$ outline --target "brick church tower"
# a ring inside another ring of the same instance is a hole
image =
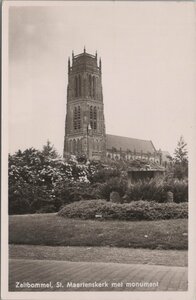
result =
[[[97,62],[97,52],[95,56],[87,53],[84,47],[84,52],[78,55],[72,54],[72,65],[69,58],[68,63],[68,75],[67,98],[67,104],[65,128],[64,151],[64,158],[68,157],[70,154],[79,155],[84,155],[89,159],[93,159],[98,160],[103,159],[106,155],[106,139],[104,115],[104,111],[102,87],[101,58],[99,61],[99,66]]]

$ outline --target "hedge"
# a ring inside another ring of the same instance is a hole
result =
[[[173,219],[188,218],[188,203],[157,203],[153,201],[144,201],[142,200],[129,203],[120,204],[108,202],[104,200],[92,200],[75,202],[67,205],[60,210],[58,214],[61,216],[70,218],[93,219],[99,218],[102,219],[112,219],[132,221],[139,220],[150,220]]]

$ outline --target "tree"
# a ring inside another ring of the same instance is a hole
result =
[[[47,144],[43,147],[42,151],[30,148],[23,151],[19,150],[14,154],[9,156],[9,214],[16,214],[40,212],[40,211],[49,212],[58,210],[64,200],[60,198],[63,189],[63,195],[67,193],[67,189],[66,182],[73,182],[88,183],[89,181],[87,177],[88,173],[88,165],[80,164],[76,161],[65,162],[56,151],[48,140]]]
[[[184,136],[181,136],[179,142],[178,140],[177,146],[174,152],[174,161],[177,163],[186,164],[188,161],[188,156],[187,145],[184,140],[183,137]]]
[[[55,199],[53,193],[55,183],[60,180],[62,176],[60,170],[61,165],[61,161],[58,154],[48,140],[48,143],[44,146],[42,151],[37,150],[33,148],[30,148],[23,151],[19,150],[14,154],[9,156],[9,214],[16,213],[18,214],[23,213],[35,212],[44,207],[49,206],[54,206]]]
[[[187,145],[185,141],[184,140],[183,136],[181,136],[177,144],[177,146],[174,152],[174,160],[173,158],[174,164],[174,177],[177,177],[178,179],[182,179],[186,177],[188,177],[188,156]]]
[[[46,145],[43,146],[42,154],[46,157],[50,158],[51,159],[59,159],[60,157],[53,145],[51,145],[51,143],[48,139]]]

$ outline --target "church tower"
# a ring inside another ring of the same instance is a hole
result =
[[[97,63],[97,52],[95,55],[87,54],[84,47],[84,52],[76,56],[72,51],[72,64],[69,57],[68,62],[68,75],[67,98],[67,105],[65,127],[64,152],[64,157],[68,157],[70,154],[77,155],[84,155],[89,159],[99,160],[104,158],[106,155],[106,139],[104,115],[104,110],[102,88],[102,82],[101,59]]]

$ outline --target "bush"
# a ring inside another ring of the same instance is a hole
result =
[[[174,201],[180,203],[188,200],[188,180],[173,179],[169,176],[167,180],[159,180],[155,179],[137,182],[131,188],[127,189],[127,168],[141,168],[146,162],[138,160],[128,162],[123,160],[113,161],[109,164],[98,161],[86,161],[85,157],[81,157],[77,159],[73,156],[67,162],[60,158],[55,149],[48,143],[44,146],[42,152],[33,148],[26,149],[25,151],[18,151],[14,154],[9,156],[9,214],[18,214],[33,213],[48,209],[57,211],[64,205],[75,201],[95,199],[105,199],[109,201],[111,192],[118,192],[123,201],[130,202],[134,200],[154,200],[158,202],[166,202],[167,196],[167,191],[172,191],[174,195]],[[52,204],[52,208],[46,208]]]
[[[46,146],[44,146],[42,152],[33,148],[26,149],[25,151],[18,151],[14,154],[9,156],[9,214],[28,213],[34,213],[39,211],[52,203],[56,212],[64,203],[63,198],[60,197],[62,193],[70,195],[71,201],[79,200],[88,198],[92,198],[92,195],[84,195],[80,198],[81,191],[73,190],[73,193],[67,193],[68,188],[66,187],[67,182],[72,183],[76,182],[81,183],[88,183],[89,181],[87,177],[88,173],[88,166],[80,164],[76,161],[72,160],[68,163],[59,157],[54,148],[48,142]],[[83,190],[83,194],[85,194],[85,187]]]
[[[98,186],[96,190],[96,193],[99,198],[105,199],[109,201],[110,197],[110,193],[114,191],[120,193],[118,194],[122,197],[126,192],[127,186],[127,181],[118,177],[115,177],[110,179],[106,182],[98,185]]]
[[[182,180],[176,179],[174,179],[166,183],[166,188],[164,188],[168,191],[169,190],[173,192],[174,196],[174,201],[178,203],[183,202],[187,202],[188,200],[188,179],[180,179]]]
[[[183,202],[187,202],[188,200],[188,180],[185,180],[171,179],[167,181],[160,179],[158,179],[154,178],[156,179],[145,180],[141,180],[136,183],[129,188],[127,189],[126,196],[126,202],[128,202],[140,200],[147,200],[151,201],[154,200],[154,201],[162,203],[163,202],[167,202],[167,192],[170,191],[173,193],[174,198],[174,202],[178,203]]]
[[[116,177],[120,177],[120,171],[116,168],[111,168],[113,167],[107,168],[100,168],[100,167],[96,169],[95,170],[92,175],[91,173],[88,178],[89,179],[91,183],[103,183],[107,181],[108,179]]]
[[[163,181],[161,180],[162,181],[155,179],[151,179],[149,180],[140,180],[134,184],[129,188],[128,189],[126,193],[126,201],[129,202],[139,200],[156,200],[157,202],[161,202],[161,199],[163,203],[165,199],[166,201],[166,195],[164,190]]]
[[[140,201],[128,203],[120,204],[108,202],[104,200],[90,200],[88,201],[81,201],[67,205],[60,210],[59,215],[65,217],[72,218],[91,219],[95,219],[96,215],[100,215],[104,219],[112,219],[132,221],[137,220],[150,220],[171,219],[188,218],[188,203],[182,203],[178,204],[174,203],[160,203],[144,201]]]
[[[62,205],[83,200],[96,199],[96,191],[94,186],[87,183],[71,182],[67,181],[63,181],[56,185],[54,193],[55,198],[55,202],[58,206],[58,210]]]

